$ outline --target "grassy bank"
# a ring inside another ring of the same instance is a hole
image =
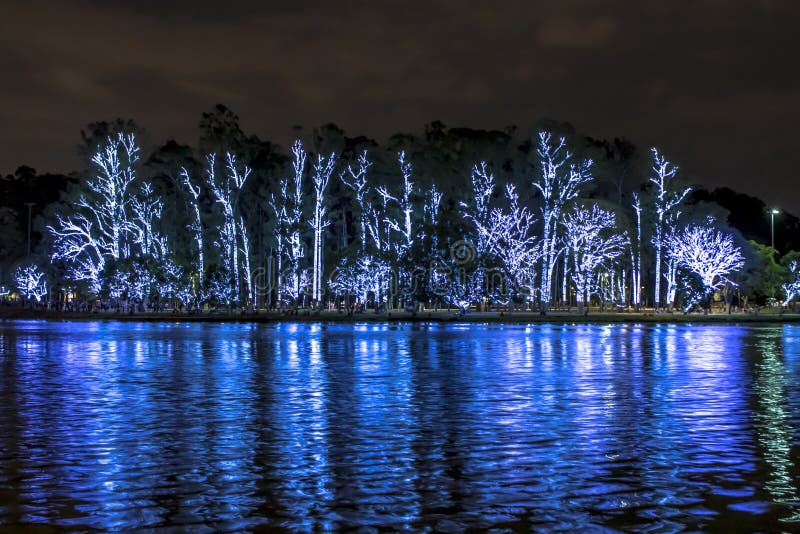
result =
[[[579,324],[608,323],[689,323],[712,324],[775,323],[800,323],[800,313],[780,313],[770,310],[756,314],[748,313],[724,314],[697,314],[638,312],[590,312],[587,316],[563,311],[554,311],[543,317],[536,312],[472,312],[465,315],[444,311],[425,311],[414,314],[406,312],[397,312],[377,314],[373,312],[358,313],[350,316],[344,313],[325,311],[321,312],[301,311],[295,314],[267,312],[244,313],[234,312],[174,313],[170,312],[152,313],[105,313],[61,312],[11,308],[0,308],[0,319],[39,319],[59,321],[92,321],[103,320],[157,322],[251,322],[255,323],[302,322],[358,323],[367,322],[438,322],[471,323],[571,323]]]

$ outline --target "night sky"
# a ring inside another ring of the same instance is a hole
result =
[[[438,118],[448,125],[480,128],[529,127],[542,117],[572,122],[580,132],[597,137],[625,136],[642,147],[656,143],[684,169],[683,179],[712,186],[728,185],[800,214],[800,195],[796,194],[796,149],[800,94],[797,34],[800,3],[793,1],[560,1],[468,2],[461,0],[418,2],[214,2],[202,0],[163,2],[156,0],[62,0],[50,3],[32,1],[0,6],[0,98],[0,172],[8,173],[24,162],[42,171],[61,171],[85,167],[76,155],[80,129],[90,122],[118,117],[133,118],[147,130],[151,145],[173,137],[194,145],[201,113],[222,102],[241,116],[244,130],[284,144],[290,140],[295,124],[309,128],[333,121],[350,133],[382,138],[397,131],[421,132],[424,124]]]

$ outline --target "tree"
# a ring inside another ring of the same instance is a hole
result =
[[[505,194],[508,204],[508,210],[497,208],[492,209],[485,224],[476,221],[481,242],[485,243],[488,252],[498,259],[502,267],[505,280],[500,282],[499,287],[491,288],[496,297],[504,297],[508,304],[524,289],[530,293],[535,279],[529,268],[539,260],[541,248],[532,232],[534,217],[526,207],[520,206],[518,194],[513,184],[507,184]]]
[[[240,127],[238,115],[223,104],[217,104],[212,111],[203,113],[199,126],[201,133],[199,149],[206,153],[215,153],[225,151],[230,151],[238,154],[244,145],[248,141],[247,137]]]
[[[143,256],[161,261],[165,258],[168,252],[168,246],[166,236],[159,230],[158,225],[161,219],[163,211],[163,202],[154,192],[151,184],[145,181],[140,188],[140,194],[131,198],[131,219],[128,227],[132,237],[132,243],[136,245]]]
[[[642,210],[640,197],[637,193],[633,193],[633,207],[636,219],[636,228],[635,239],[630,239],[631,273],[631,300],[635,311],[638,312],[641,301],[642,289],[641,280],[642,258],[641,254],[642,232],[642,222],[641,218]]]
[[[416,235],[413,224],[413,210],[412,195],[414,191],[414,185],[411,179],[413,168],[411,163],[407,161],[405,151],[401,150],[397,155],[397,160],[403,180],[401,194],[396,197],[389,193],[385,186],[381,186],[376,190],[381,197],[385,224],[387,252],[392,250],[396,255],[396,264],[399,268],[396,273],[401,292],[407,297],[414,291],[411,268],[411,257]],[[394,206],[401,216],[389,215],[388,206]],[[392,233],[398,234],[399,239],[395,240],[390,239]]]
[[[272,195],[270,205],[276,217],[275,234],[278,252],[278,299],[295,305],[299,303],[301,292],[307,283],[307,273],[302,269],[300,263],[305,254],[305,249],[301,236],[303,208],[303,181],[307,159],[307,155],[300,140],[296,140],[292,146],[292,170],[291,179],[281,179],[279,197]],[[284,273],[282,269],[284,255],[288,265],[288,272]]]
[[[91,158],[97,172],[87,183],[88,195],[82,194],[76,204],[76,213],[68,217],[56,214],[57,226],[47,226],[55,238],[53,259],[65,261],[69,266],[69,276],[75,280],[86,280],[94,292],[99,291],[99,277],[107,261],[127,258],[130,254],[131,240],[131,227],[128,218],[128,206],[131,198],[129,188],[136,178],[135,166],[139,159],[139,151],[134,134],[120,134],[108,137],[105,145]]]
[[[366,251],[367,245],[368,208],[365,202],[365,197],[369,190],[367,179],[367,172],[373,164],[368,158],[367,151],[365,150],[359,154],[356,168],[349,164],[346,170],[341,173],[340,178],[346,187],[354,191],[359,209],[359,235],[360,251],[363,255]]]
[[[543,228],[541,266],[540,300],[542,313],[546,314],[551,300],[552,278],[553,270],[560,252],[557,246],[558,240],[558,225],[561,214],[567,202],[578,196],[581,186],[592,179],[590,172],[592,162],[588,159],[575,163],[571,152],[566,149],[564,137],[560,138],[556,145],[549,132],[540,132],[537,152],[540,159],[540,174],[532,183],[542,194],[542,205],[541,209]]]
[[[596,204],[589,208],[578,206],[566,215],[563,223],[566,233],[565,237],[567,253],[572,255],[571,277],[576,289],[578,312],[583,313],[585,304],[591,296],[600,290],[601,274],[606,275],[611,269],[612,262],[622,254],[627,243],[627,237],[616,232],[616,219],[613,213],[599,208]]]
[[[742,268],[744,261],[740,248],[735,245],[732,236],[714,229],[709,221],[703,225],[690,225],[671,235],[666,243],[670,254],[675,260],[678,266],[683,268],[700,279],[702,286],[702,295],[691,295],[684,308],[688,310],[699,300],[703,300],[706,313],[710,307],[710,298],[713,292],[726,283],[734,284],[725,276]]]
[[[649,179],[656,187],[654,208],[656,217],[653,240],[655,253],[654,307],[658,310],[661,306],[661,283],[662,259],[665,240],[665,224],[668,213],[681,202],[692,189],[687,187],[681,191],[674,191],[672,187],[672,181],[679,170],[661,155],[656,148],[652,148],[653,160],[653,176]]]
[[[24,255],[25,250],[25,229],[20,223],[21,217],[18,211],[8,207],[0,207],[0,226],[3,230],[0,234],[0,272],[7,272],[5,270],[13,260]]]
[[[157,293],[160,298],[164,298],[173,299],[183,306],[187,305],[195,298],[192,291],[191,285],[191,281],[182,267],[168,257],[160,266],[154,281]]]
[[[251,173],[251,169],[238,163],[236,156],[229,152],[226,156],[226,163],[223,173],[218,173],[216,167],[216,154],[207,155],[207,163],[206,184],[222,208],[223,224],[219,230],[220,236],[216,244],[222,252],[222,275],[231,286],[231,291],[223,293],[233,295],[232,301],[225,304],[252,300],[252,284],[249,259],[249,249],[244,221],[238,214],[238,204],[242,188]],[[239,252],[242,252],[244,276],[247,290],[246,299],[242,299],[241,288]]]
[[[674,304],[677,293],[677,276],[678,266],[674,256],[667,254],[666,269],[664,273],[664,279],[666,283],[666,295],[665,302],[670,312]],[[672,238],[677,230],[677,221],[680,216],[680,212],[674,212],[667,216],[665,227],[665,238],[668,242]]]
[[[374,289],[376,279],[386,276],[385,265],[381,262],[377,262],[370,256],[359,256],[355,258],[344,258],[329,280],[329,287],[333,292],[344,296],[348,309],[348,314],[352,315],[356,305],[360,303],[366,306],[369,292]]]
[[[48,291],[47,284],[43,274],[37,265],[25,265],[17,268],[14,273],[13,278],[17,288],[21,295],[28,301],[35,300],[38,304]]]
[[[750,290],[758,303],[770,302],[772,298],[776,296],[776,292],[790,276],[788,265],[783,264],[776,261],[776,250],[770,246],[753,241],[749,241],[749,252],[743,275],[743,280]]]
[[[797,296],[800,295],[800,262],[794,260],[789,265],[789,270],[791,278],[788,282],[782,284],[781,287],[785,293],[784,306],[788,306],[791,301]]]
[[[189,228],[193,235],[197,246],[196,266],[198,274],[198,280],[201,290],[204,286],[205,266],[204,255],[203,232],[199,201],[201,190],[199,184],[194,186],[186,168],[182,166],[181,173],[182,182],[190,196],[190,204],[193,211],[194,219]]]
[[[494,175],[488,168],[486,162],[473,165],[470,176],[471,186],[469,202],[459,202],[463,218],[472,222],[475,230],[472,236],[479,264],[489,249],[488,237],[489,235],[486,231],[490,224],[490,206],[496,187]]]
[[[333,172],[336,159],[335,152],[327,156],[318,155],[317,159],[312,168],[312,181],[314,189],[314,208],[312,220],[310,224],[314,234],[314,239],[312,255],[312,301],[319,303],[322,295],[323,255],[323,232],[330,222],[327,218],[327,208],[325,204],[325,192]]]
[[[389,202],[394,202],[397,206],[402,214],[401,218],[387,218],[386,220],[391,230],[399,234],[401,238],[396,245],[396,249],[400,257],[407,259],[414,243],[415,235],[413,231],[412,222],[413,206],[411,200],[411,196],[414,191],[414,185],[411,180],[412,168],[412,164],[406,160],[406,155],[404,150],[397,153],[397,159],[403,180],[402,193],[397,197],[392,196],[384,186],[378,187],[378,192],[385,201],[385,205]]]
[[[446,290],[443,295],[444,300],[450,305],[456,307],[461,315],[465,314],[469,309],[472,303],[476,301],[480,296],[481,292],[481,283],[482,279],[478,271],[469,272],[463,267],[457,267],[448,273],[449,279],[446,285]]]

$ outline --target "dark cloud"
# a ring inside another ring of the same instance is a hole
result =
[[[0,71],[5,74],[0,93],[4,105],[0,111],[0,169],[10,170],[23,161],[41,169],[77,167],[75,152],[80,127],[91,121],[121,116],[132,117],[146,127],[155,143],[172,136],[193,143],[200,114],[221,101],[239,113],[246,129],[286,143],[296,123],[310,127],[333,120],[351,132],[381,137],[399,130],[415,131],[431,120],[476,127],[529,126],[542,116],[571,121],[582,131],[595,136],[627,136],[641,145],[658,144],[683,166],[688,177],[712,185],[729,185],[800,212],[800,200],[789,200],[794,177],[794,125],[799,118],[800,78],[794,63],[799,48],[792,36],[800,7],[790,1],[732,3],[720,0],[660,2],[567,0],[562,2],[509,1],[492,3],[445,0],[426,2],[266,2],[181,0],[176,2],[74,0],[58,2],[33,2],[5,8],[0,37]]]

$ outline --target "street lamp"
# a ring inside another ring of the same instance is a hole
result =
[[[775,215],[780,214],[779,210],[773,208],[770,213],[771,217],[771,246],[774,250],[775,248],[774,235],[774,219]]]
[[[774,208],[770,210],[771,220],[771,253],[774,257],[776,252],[775,247],[774,234],[775,236],[774,227],[774,216],[781,212],[777,209]],[[771,306],[774,306],[775,300],[775,288],[773,282],[771,289],[772,294],[771,297]]]

